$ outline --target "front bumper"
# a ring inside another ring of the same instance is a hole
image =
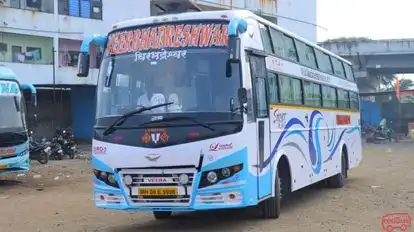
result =
[[[28,153],[24,155],[7,158],[0,159],[0,175],[4,174],[23,173],[27,173],[30,169],[31,166],[30,161],[29,155]]]
[[[246,183],[254,184],[253,180],[247,182],[248,174],[248,170],[243,170],[234,176],[209,187],[199,189],[198,186],[202,174],[194,169],[169,169],[167,172],[164,170],[137,170],[128,170],[128,174],[135,173],[144,173],[151,175],[158,176],[162,173],[169,174],[166,172],[174,173],[191,173],[190,177],[191,185],[186,188],[178,186],[178,191],[182,196],[179,198],[168,198],[144,199],[134,195],[133,193],[138,191],[137,188],[127,187],[123,182],[122,174],[124,176],[123,170],[116,174],[117,181],[120,188],[114,188],[104,183],[94,176],[94,195],[95,203],[98,208],[133,211],[192,211],[216,209],[235,208],[239,208],[257,204],[255,187],[246,185]],[[161,187],[155,185],[145,187]]]

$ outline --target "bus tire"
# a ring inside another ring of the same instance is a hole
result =
[[[170,211],[153,211],[153,215],[156,220],[162,220],[170,218],[172,216],[172,212]]]
[[[275,219],[279,218],[280,214],[281,198],[281,181],[279,175],[279,168],[276,172],[275,184],[275,196],[269,198],[264,201],[261,208],[262,208],[262,212],[263,218],[273,218]]]
[[[345,149],[342,149],[341,156],[341,172],[329,178],[327,182],[328,183],[328,187],[333,188],[340,188],[344,187],[347,181],[347,171],[348,171],[346,155]]]

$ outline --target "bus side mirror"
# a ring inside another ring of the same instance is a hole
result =
[[[228,42],[228,61],[231,63],[236,63],[240,61],[241,57],[240,53],[241,47],[241,41],[239,37],[237,36],[230,36]]]
[[[88,53],[84,52],[80,52],[78,58],[78,72],[77,76],[80,77],[87,77],[89,74],[90,56]]]
[[[239,88],[238,91],[238,98],[240,103],[243,104],[247,103],[248,99],[247,98],[247,90],[244,88]]]

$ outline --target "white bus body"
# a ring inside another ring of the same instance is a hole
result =
[[[247,11],[240,10],[173,14],[126,21],[114,25],[114,31],[103,37],[97,36],[84,41],[81,52],[87,55],[89,43],[94,42],[106,48],[98,82],[97,119],[93,143],[94,193],[96,205],[101,208],[135,211],[153,211],[157,219],[169,216],[171,211],[187,211],[245,207],[261,204],[265,217],[279,217],[280,199],[291,192],[325,179],[333,187],[342,187],[347,177],[347,170],[358,165],[362,157],[358,89],[354,79],[351,64],[347,61]],[[147,111],[129,117],[108,131],[108,126],[121,114],[120,101],[132,109],[136,106],[138,94],[133,94],[147,85],[142,76],[152,75],[157,70],[165,69],[164,74],[179,72],[182,77],[193,73],[195,65],[197,70],[181,88],[193,89],[197,94],[183,99],[188,103],[193,98],[199,110],[186,109],[183,102],[179,112]],[[225,61],[217,63],[221,56],[215,56],[215,48],[220,55],[227,46],[228,40],[236,35],[240,38],[240,61],[232,64],[232,77],[225,77]],[[246,112],[231,113],[217,106],[231,101],[231,96],[237,95],[237,88],[247,89],[247,101],[242,108],[246,107]],[[171,123],[162,119],[185,114],[183,119],[173,119]],[[163,66],[162,59],[173,60],[172,66]],[[225,101],[213,100],[223,95]],[[136,65],[140,70],[132,70]],[[229,24],[236,25],[232,30]],[[232,35],[235,29],[240,32]]]

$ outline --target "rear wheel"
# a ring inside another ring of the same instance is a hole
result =
[[[344,150],[342,150],[341,157],[341,172],[329,178],[327,182],[328,183],[328,187],[333,188],[341,188],[346,185],[348,175],[347,172],[348,171],[345,154]]]
[[[172,212],[170,211],[154,211],[153,214],[155,218],[155,219],[160,220],[162,220],[170,218],[172,216]]]

